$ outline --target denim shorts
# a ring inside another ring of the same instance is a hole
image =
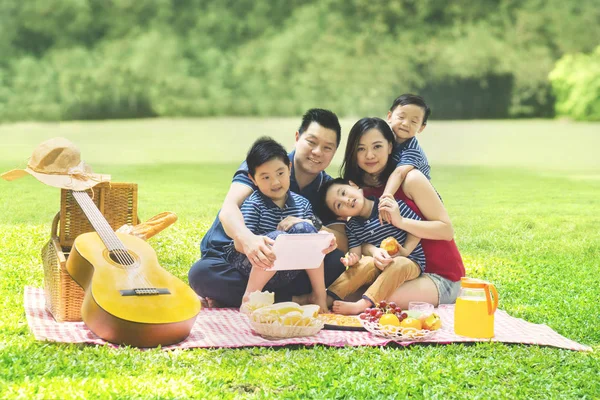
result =
[[[432,280],[436,287],[438,291],[438,304],[452,304],[456,302],[456,299],[460,290],[461,284],[460,280],[455,282],[441,276],[437,274],[429,273],[423,273],[423,276],[427,276]]]

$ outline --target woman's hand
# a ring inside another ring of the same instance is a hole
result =
[[[342,263],[345,267],[349,267],[355,264],[360,260],[360,256],[354,253],[349,252],[344,256],[346,257],[341,257],[341,259],[340,259]]]
[[[398,228],[402,224],[403,218],[400,213],[399,207],[397,202],[394,197],[390,195],[384,194],[381,198],[378,208],[380,215],[389,215],[389,222]]]
[[[292,216],[288,216],[279,223],[277,227],[277,230],[288,231],[291,227],[297,223],[302,222],[309,222],[310,224],[310,221],[304,220],[297,217]]]
[[[328,254],[333,251],[337,248],[337,241],[335,235],[325,231],[320,231],[317,233],[323,234],[327,234],[332,236],[331,242],[327,248],[323,250],[323,254]]]
[[[383,210],[379,206],[378,210],[379,216],[379,221],[382,226],[384,222],[387,223],[391,223],[391,216],[389,212],[385,210]],[[387,195],[384,194],[381,198],[380,196],[380,201],[379,205],[381,207],[381,203]]]
[[[389,264],[393,262],[393,258],[389,256],[389,254],[385,250],[378,248],[376,248],[373,252],[374,265],[378,268],[383,271]]]
[[[276,257],[271,248],[275,241],[266,236],[252,235],[243,239],[245,240],[234,241],[236,250],[246,255],[251,264],[256,267],[263,270],[270,269],[273,265]]]

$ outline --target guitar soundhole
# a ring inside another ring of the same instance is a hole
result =
[[[114,250],[109,252],[109,256],[112,261],[118,264],[126,266],[133,265],[135,262],[134,258],[127,251],[123,250]]]

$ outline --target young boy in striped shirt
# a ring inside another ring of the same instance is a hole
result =
[[[244,202],[241,207],[241,211],[246,227],[256,235],[263,235],[273,239],[281,234],[306,233],[316,233],[318,229],[312,224],[315,219],[309,200],[289,190],[291,165],[287,152],[280,144],[268,137],[262,137],[256,141],[248,152],[246,160],[250,179],[258,187]],[[279,271],[267,271],[256,266],[243,254],[235,250],[233,241],[225,249],[227,260],[244,275],[248,277],[248,282],[242,303],[246,302],[250,293],[265,289],[272,290],[286,285],[302,272],[301,270]],[[309,297],[310,303],[319,305],[323,312],[327,311],[325,282],[324,277],[324,266],[322,262],[319,268],[305,270],[312,286],[312,292]],[[294,217],[299,220],[286,232],[278,229],[279,223],[288,217]],[[337,247],[334,238],[331,244],[324,252],[329,253]]]
[[[413,169],[417,169],[425,175],[431,181],[430,168],[427,158],[416,137],[416,135],[425,129],[431,110],[423,98],[417,95],[409,94],[403,94],[394,100],[387,115],[387,121],[395,135],[396,141],[391,156],[397,166],[393,173],[389,176],[383,193],[381,199],[386,195],[393,196],[400,187],[408,172]],[[386,212],[381,212],[380,220],[390,221],[389,217]]]
[[[342,218],[347,219],[346,226],[349,252],[342,261],[348,268],[328,289],[328,294],[333,300],[333,311],[341,314],[356,315],[386,299],[404,282],[419,277],[425,268],[425,256],[420,244],[420,239],[396,227],[393,223],[404,218],[421,220],[403,201],[399,200],[392,205],[385,205],[378,209],[378,198],[366,198],[360,189],[352,183],[341,178],[337,178],[325,184],[322,188],[321,196],[329,211]],[[400,245],[398,253],[391,256],[387,251],[380,248],[381,242],[392,235]],[[340,301],[363,285],[372,283],[361,299],[356,302]],[[372,253],[373,257],[383,261],[383,266],[381,270],[376,267],[374,263],[361,261],[363,249]],[[379,213],[383,209],[392,216],[391,224],[379,224]]]

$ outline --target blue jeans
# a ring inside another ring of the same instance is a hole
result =
[[[288,270],[286,271],[277,271],[273,277],[268,281],[263,290],[273,290],[284,286],[293,281],[303,270]],[[249,277],[252,267],[252,265],[246,255],[237,251],[234,251],[229,255],[228,260],[232,266],[238,269],[244,276]],[[270,232],[264,235],[274,240],[280,235],[285,234],[317,233],[316,229],[312,224],[305,222],[300,222],[295,224],[287,231],[282,231],[278,230]]]
[[[213,299],[225,307],[239,307],[247,285],[248,277],[244,275],[228,261],[223,253],[211,252],[197,261],[190,269],[188,276],[189,284],[198,295]],[[303,270],[288,284],[274,290],[276,302],[291,301],[293,296],[311,293],[312,289],[307,273]],[[325,283],[326,287],[332,284],[346,269],[340,260],[345,254],[340,250],[335,250],[325,256],[324,262],[325,268]]]

